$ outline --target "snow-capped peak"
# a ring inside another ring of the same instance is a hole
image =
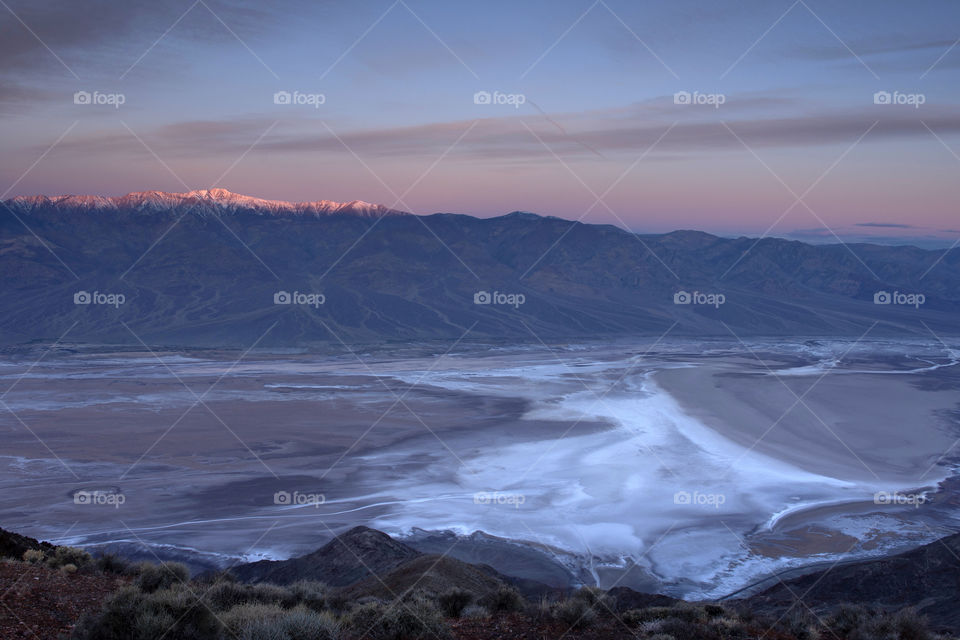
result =
[[[212,188],[179,193],[156,191],[133,192],[117,197],[67,195],[50,197],[46,196],[18,196],[7,201],[7,205],[29,210],[40,207],[53,207],[57,209],[145,211],[162,211],[188,206],[196,207],[199,214],[213,206],[224,212],[235,212],[244,211],[262,214],[323,216],[334,215],[355,215],[361,217],[377,217],[406,214],[404,212],[358,200],[345,203],[323,200],[304,202],[292,202],[258,198],[235,193],[222,188]]]

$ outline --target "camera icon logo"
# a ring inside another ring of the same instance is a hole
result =
[[[686,91],[682,91],[674,93],[674,103],[678,105],[687,105],[691,104],[692,98],[691,94]]]
[[[74,493],[73,498],[74,504],[82,505],[86,504],[90,504],[91,500],[91,493],[88,491],[82,490]]]
[[[279,491],[274,493],[274,504],[281,505],[290,505],[292,502],[292,497],[290,493],[286,491]]]
[[[487,105],[492,103],[492,97],[490,93],[486,91],[479,91],[474,94],[473,98],[474,104],[483,105]]]
[[[287,105],[291,104],[292,96],[290,92],[286,91],[279,91],[274,93],[273,100],[274,103],[280,105]]]
[[[884,91],[878,91],[874,93],[873,98],[874,104],[883,105],[887,105],[892,103],[892,97],[890,92]]]
[[[492,297],[490,293],[486,291],[479,291],[474,294],[474,304],[483,305],[488,305],[492,303]]]
[[[92,96],[89,92],[80,90],[74,93],[73,96],[73,100],[74,104],[83,105],[91,104],[92,100]]]
[[[285,291],[279,291],[274,293],[274,304],[280,304],[287,305],[292,304],[292,297],[290,293]]]
[[[688,305],[692,303],[692,297],[690,293],[685,291],[679,291],[674,294],[673,298],[674,304],[683,305]]]
[[[674,494],[674,504],[681,505],[687,505],[691,504],[692,498],[690,492],[686,491],[679,491]]]
[[[888,305],[892,303],[892,297],[890,293],[886,291],[879,291],[874,294],[874,304],[881,305]]]
[[[74,293],[73,300],[75,305],[87,305],[92,303],[92,297],[90,293],[86,291],[79,291]]]

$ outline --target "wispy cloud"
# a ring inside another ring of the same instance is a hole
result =
[[[614,109],[568,114],[552,114],[548,120],[538,113],[481,119],[459,146],[453,157],[506,162],[527,162],[542,159],[546,151],[540,141],[529,133],[525,123],[561,157],[633,155],[653,144],[672,122],[680,121],[658,145],[658,154],[707,153],[743,148],[741,144],[720,122],[727,122],[747,144],[754,148],[800,148],[847,143],[857,138],[878,116],[861,110],[824,110],[780,117],[762,117],[752,112],[754,101],[749,99],[737,107],[736,97],[730,97],[723,113],[692,117],[665,98]],[[436,157],[474,121],[463,120],[371,129],[336,130],[340,139],[334,138],[318,119],[286,120],[259,144],[254,153],[343,153],[343,142],[363,157]],[[213,121],[190,121],[160,126],[140,134],[164,156],[234,156],[248,147],[251,135],[257,136],[274,119],[264,115]],[[866,142],[898,138],[929,138],[929,131],[919,123],[913,109],[888,109]],[[121,131],[112,130],[66,141],[58,147],[57,153],[140,152],[137,144]],[[960,109],[932,106],[925,111],[924,121],[942,135],[960,132]]]
[[[909,229],[924,228],[909,224],[888,223],[868,222],[864,223],[856,223],[853,225],[859,227],[880,228]]]

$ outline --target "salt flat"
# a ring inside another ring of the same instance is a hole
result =
[[[693,596],[723,594],[779,569],[918,544],[958,528],[951,508],[960,396],[956,349],[919,341],[689,342],[463,346],[452,352],[429,346],[332,354],[249,354],[198,352],[160,355],[90,351],[49,355],[38,364],[25,354],[0,361],[10,411],[1,415],[0,524],[36,536],[90,546],[121,545],[128,551],[189,559],[197,566],[222,565],[243,558],[282,557],[310,551],[350,525],[367,524],[433,549],[448,539],[448,553],[549,581],[617,583]],[[75,498],[78,491],[115,499],[92,505]]]

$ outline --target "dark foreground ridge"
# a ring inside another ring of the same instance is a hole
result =
[[[202,196],[149,192],[111,199],[89,197],[17,198],[0,205],[0,291],[11,303],[0,321],[0,343],[11,345],[63,337],[66,343],[249,348],[392,340],[456,340],[469,331],[469,339],[521,340],[676,335],[802,335],[859,336],[876,321],[870,336],[953,333],[960,324],[960,253],[874,245],[813,245],[773,238],[722,238],[691,230],[641,236],[613,227],[521,213],[487,219],[455,214],[409,215],[365,203],[288,203],[266,201],[214,190]]]
[[[176,563],[135,565],[115,556],[92,557],[77,549],[47,545],[0,529],[0,547],[7,558],[0,565],[0,637],[54,639],[65,633],[74,640],[270,638],[276,640],[402,640],[420,638],[471,640],[502,638],[539,639],[567,637],[574,639],[713,640],[771,638],[778,640],[935,640],[960,632],[956,603],[960,600],[960,533],[900,555],[850,564],[788,580],[758,595],[739,600],[691,603],[656,594],[642,594],[627,588],[562,590],[527,582],[523,589],[491,568],[418,551],[375,530],[357,526],[312,553],[282,562],[260,562],[240,565],[227,572],[190,577],[185,567]],[[21,558],[12,554],[25,548]]]

